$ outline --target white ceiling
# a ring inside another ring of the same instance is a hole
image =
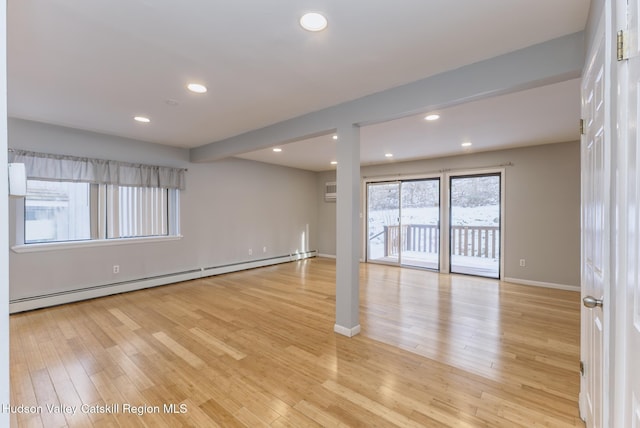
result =
[[[93,1],[51,0],[14,0],[8,4],[8,116],[67,126],[178,147],[192,148],[217,141],[261,127],[584,29],[589,5],[589,0],[462,0],[404,0],[400,2],[365,0],[334,1],[320,0],[182,0],[125,0]],[[474,150],[487,150],[491,141],[512,146],[576,138],[577,82],[568,82],[550,90],[542,88],[447,109],[438,123],[425,123],[418,117],[365,127],[362,131],[364,163],[377,162],[380,151],[393,150],[395,160],[454,153],[465,131],[473,134]],[[304,32],[297,23],[300,16],[309,9],[326,13],[330,26],[322,33]],[[316,170],[319,165],[303,163],[319,149],[324,156],[327,150],[310,143],[293,166]],[[210,92],[200,95],[189,93],[184,87],[191,81],[207,84]],[[131,119],[136,115],[150,116],[150,124],[139,124]],[[247,157],[269,160],[256,154]],[[535,112],[535,120],[524,120]]]
[[[441,116],[440,120],[429,122],[424,120],[426,113],[373,125],[361,127],[361,164],[367,165],[427,158],[533,145],[579,140],[580,99],[579,94],[580,78],[551,85],[468,103],[437,111]],[[315,171],[335,169],[329,162],[336,159],[336,142],[331,134],[278,146],[283,152],[274,153],[272,148],[251,152],[236,157]],[[471,148],[462,148],[461,142],[472,142]],[[386,153],[394,154],[392,158],[385,158]]]

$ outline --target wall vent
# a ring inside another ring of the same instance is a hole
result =
[[[330,202],[334,202],[336,201],[337,183],[335,182],[326,182],[325,185],[325,201]]]

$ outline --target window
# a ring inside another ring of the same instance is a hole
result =
[[[79,182],[62,182],[38,180],[27,180],[27,191],[24,208],[24,244],[145,237],[178,235],[178,221],[177,212],[179,190],[175,189],[110,185],[101,185]]]
[[[28,180],[23,215],[18,215],[16,240],[18,245],[58,242],[83,241],[103,241],[131,238],[179,236],[179,192],[185,188],[185,169],[63,155],[40,153],[10,149],[13,162],[24,164]]]
[[[57,182],[34,180],[27,180],[27,194],[25,200],[25,232],[24,243],[32,243],[70,241],[91,239],[90,187],[90,183]]]
[[[160,188],[151,188],[108,185],[106,191],[106,222],[107,238],[118,238],[168,235],[168,189]]]

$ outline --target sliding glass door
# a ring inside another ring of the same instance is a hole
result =
[[[496,278],[500,277],[500,246],[501,188],[501,174],[492,174],[457,176],[451,176],[449,184],[450,194],[450,272],[468,274]]]
[[[440,179],[435,179],[423,180],[405,181],[401,183],[401,211],[402,243],[400,250],[400,258],[403,265],[439,270],[439,248],[440,244],[439,235],[440,203]]]
[[[377,262],[399,264],[400,260],[400,254],[399,250],[400,240],[400,182],[383,182],[381,183],[369,183],[367,190],[368,239],[367,252],[368,260]]]
[[[372,261],[439,270],[439,261],[440,179],[428,179],[373,183],[367,185],[367,260]]]

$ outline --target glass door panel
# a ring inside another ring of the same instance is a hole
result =
[[[495,278],[499,278],[500,272],[500,219],[501,211],[500,174],[490,174],[486,175],[450,177],[450,272],[455,273],[461,273]]]
[[[400,260],[400,246],[401,242],[400,225],[400,182],[384,182],[382,183],[369,183],[367,187],[367,234],[368,238],[367,249],[367,260],[372,261],[398,264]]]
[[[405,181],[401,183],[401,240],[400,260],[403,265],[439,270],[439,248],[440,244],[439,233],[440,209],[440,180],[436,179]]]

